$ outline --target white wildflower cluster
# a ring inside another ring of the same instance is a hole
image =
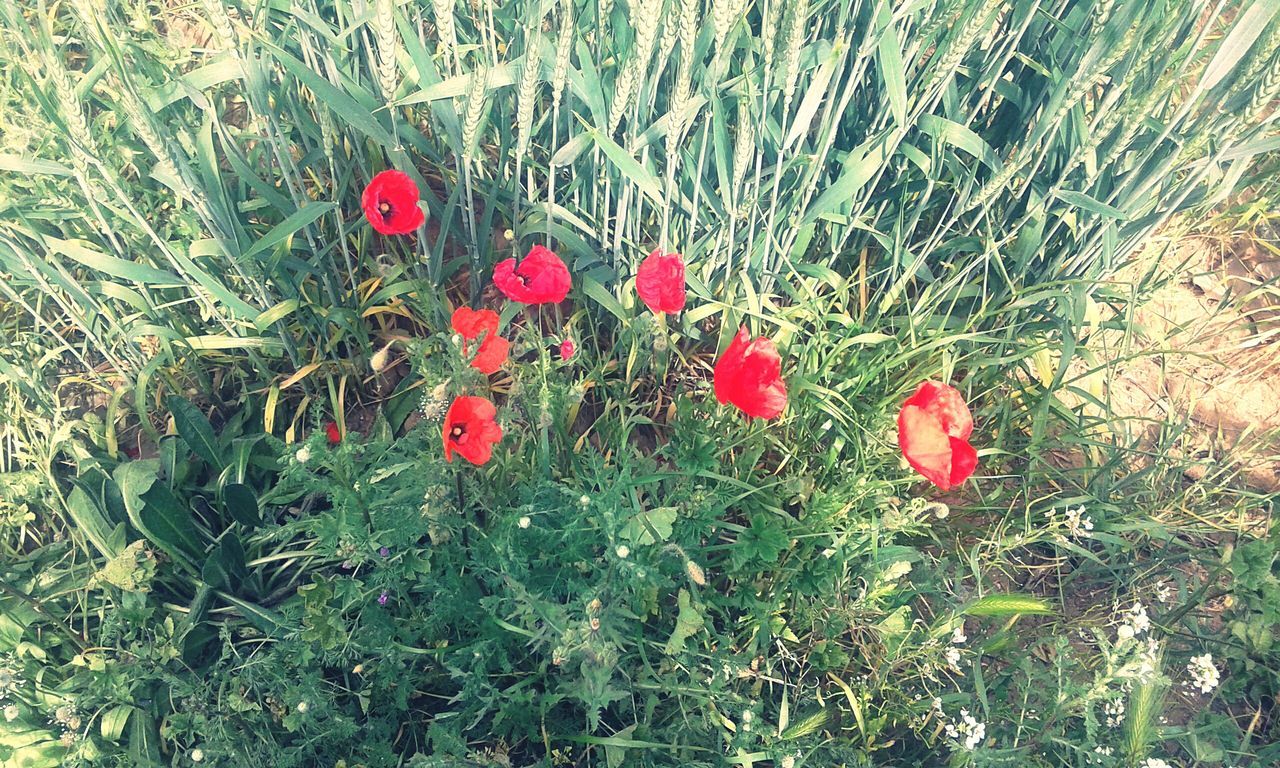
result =
[[[1103,710],[1105,717],[1105,722],[1108,727],[1118,727],[1123,723],[1125,715],[1125,702],[1123,698],[1119,697],[1105,702],[1103,706]]]
[[[1202,693],[1210,693],[1220,684],[1220,675],[1210,652],[1201,655],[1192,657],[1186,667],[1190,679],[1186,684],[1190,687],[1198,690]]]
[[[985,724],[979,721],[971,715],[967,709],[960,709],[960,719],[948,721],[944,727],[945,734],[958,746],[968,751],[972,751],[978,747],[985,738]]]
[[[1149,630],[1151,625],[1150,620],[1144,606],[1139,602],[1135,602],[1127,612],[1117,630],[1117,640],[1121,641],[1133,639]]]
[[[295,454],[296,461],[300,464],[306,464],[311,457],[311,452],[309,447],[304,445],[303,447],[299,448]]]
[[[961,674],[960,662],[962,658],[962,651],[958,646],[963,644],[967,641],[963,621],[953,629],[950,641],[950,645],[944,650],[944,659],[949,669],[954,673]]]
[[[438,419],[444,416],[447,403],[447,383],[442,383],[423,394],[419,407],[422,417],[429,421]]]
[[[1148,758],[1142,763],[1141,768],[1175,768],[1169,763],[1162,759],[1156,758]]]
[[[1063,511],[1061,524],[1066,531],[1062,538],[1069,539],[1081,539],[1091,537],[1094,527],[1094,523],[1091,517],[1087,515],[1087,510],[1083,505],[1075,508],[1068,508]],[[1058,511],[1050,510],[1045,515],[1049,524],[1055,527],[1059,525]]]
[[[519,528],[524,529],[528,529],[531,525],[531,519],[529,515],[524,515],[519,518],[517,522]]]

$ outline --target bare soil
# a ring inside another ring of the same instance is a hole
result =
[[[1238,474],[1245,484],[1264,492],[1280,492],[1280,256],[1262,241],[1198,235],[1152,243],[1124,276],[1135,280],[1153,267],[1172,278],[1134,313],[1132,337],[1124,338],[1117,332],[1090,348],[1105,350],[1103,357],[1112,364],[1103,389],[1115,414],[1123,418],[1131,437],[1152,440],[1161,423],[1186,423],[1184,449],[1189,457],[1198,459],[1187,472],[1194,480],[1223,469]]]

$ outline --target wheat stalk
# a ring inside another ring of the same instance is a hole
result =
[[[372,21],[377,53],[377,69],[378,83],[385,100],[392,101],[398,86],[398,76],[397,53],[399,41],[395,23],[394,8],[394,0],[375,0],[374,17]]]

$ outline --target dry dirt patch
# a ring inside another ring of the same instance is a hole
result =
[[[1129,269],[1126,278],[1134,279],[1154,267],[1172,278],[1135,311],[1132,337],[1124,340],[1119,333],[1089,343],[1113,364],[1104,386],[1112,409],[1140,439],[1151,440],[1160,422],[1188,422],[1187,455],[1231,465],[1249,485],[1265,492],[1280,490],[1280,257],[1258,241],[1196,236],[1153,244]],[[1203,476],[1209,466],[1201,461],[1189,474]]]

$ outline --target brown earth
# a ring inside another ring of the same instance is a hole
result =
[[[1280,254],[1265,241],[1201,235],[1153,241],[1121,278],[1131,283],[1153,270],[1169,279],[1135,310],[1129,338],[1117,331],[1099,332],[1089,339],[1089,346],[1099,358],[1095,364],[1109,363],[1106,375],[1092,377],[1091,391],[1109,402],[1127,436],[1149,444],[1162,423],[1187,423],[1183,447],[1186,457],[1196,459],[1187,472],[1194,480],[1222,470],[1237,472],[1246,484],[1264,492],[1280,492]]]

